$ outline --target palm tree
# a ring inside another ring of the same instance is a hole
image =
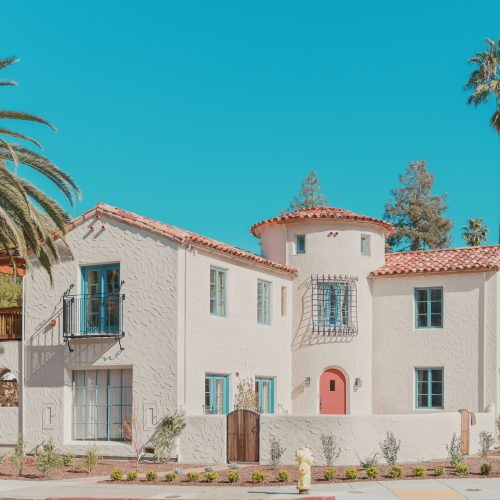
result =
[[[495,43],[492,39],[486,38],[487,51],[478,53],[469,59],[470,63],[477,64],[477,68],[471,73],[469,80],[465,85],[465,89],[472,92],[467,100],[467,104],[473,104],[477,106],[482,103],[487,101],[491,93],[496,100],[496,110],[490,120],[491,125],[500,135],[500,39]]]
[[[488,232],[488,229],[481,218],[477,218],[468,220],[468,225],[462,228],[462,234],[465,241],[468,246],[480,246],[482,242],[486,241]]]
[[[23,165],[37,171],[48,179],[60,190],[72,206],[80,196],[80,191],[70,176],[61,170],[43,155],[23,144],[30,144],[41,150],[41,145],[38,141],[19,132],[0,122],[0,175],[0,249],[7,253],[14,268],[15,264],[14,253],[26,259],[29,265],[28,250],[31,251],[51,278],[51,263],[59,259],[58,247],[54,243],[54,235],[58,230],[61,237],[65,231],[65,225],[69,220],[69,216],[57,201],[52,199],[34,185],[18,175],[18,166]],[[39,116],[17,111],[0,110],[0,120],[21,120],[43,124],[55,130],[54,126]],[[18,61],[13,57],[0,59],[0,71]],[[0,80],[0,86],[15,86],[16,82],[9,80]],[[18,138],[22,144],[11,142]]]

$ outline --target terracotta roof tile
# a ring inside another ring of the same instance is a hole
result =
[[[251,264],[263,266],[271,269],[289,274],[296,274],[297,270],[288,266],[278,263],[272,261],[247,251],[218,241],[177,227],[166,223],[161,222],[109,205],[102,203],[98,203],[95,208],[88,211],[68,225],[68,231],[79,225],[93,216],[103,214],[109,217],[122,222],[166,237],[180,244],[189,244],[202,247],[216,252],[231,256],[240,260],[247,261]]]
[[[370,274],[370,276],[379,276],[436,272],[480,271],[489,270],[496,271],[500,270],[500,245],[493,245],[495,246],[470,247],[450,249],[421,251],[387,253],[385,256],[386,263],[381,267]]]
[[[299,210],[277,216],[260,222],[255,224],[250,228],[250,232],[255,236],[260,236],[261,228],[265,225],[275,223],[290,223],[310,219],[324,219],[357,222],[364,222],[376,224],[382,227],[390,234],[393,232],[393,225],[385,221],[356,213],[346,209],[322,206]]]

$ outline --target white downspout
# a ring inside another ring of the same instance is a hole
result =
[[[25,404],[25,375],[24,350],[25,342],[26,320],[26,272],[25,275],[22,279],[22,321],[21,344],[21,363],[19,376],[21,385],[21,406],[20,410],[19,415],[21,422],[20,429],[20,433],[24,436],[24,428],[25,420],[24,416]]]

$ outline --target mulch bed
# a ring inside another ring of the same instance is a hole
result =
[[[177,480],[172,482],[165,482],[165,472],[173,468],[163,468],[156,481],[148,481],[141,479],[134,481],[115,481],[107,480],[103,482],[110,483],[115,482],[123,484],[159,485],[194,486],[242,486],[247,487],[291,485],[297,485],[297,466],[282,466],[275,469],[269,466],[260,466],[256,465],[246,466],[241,465],[240,470],[240,480],[236,483],[229,483],[226,477],[226,471],[218,471],[218,480],[210,484],[203,480],[204,473],[200,473],[200,481],[194,482],[188,482],[185,475],[179,476]],[[385,465],[378,466],[380,473],[378,480],[427,479],[436,478],[434,471],[437,466],[443,466],[446,472],[440,478],[485,477],[500,477],[500,456],[492,455],[485,459],[478,457],[467,457],[466,462],[469,467],[469,473],[465,475],[457,475],[454,468],[446,461],[433,461],[410,464],[400,464],[404,471],[404,477],[392,479],[389,475],[390,467]],[[325,481],[323,475],[325,467],[312,466],[312,483],[319,484],[368,481],[365,471],[360,467],[355,467],[360,478],[356,480],[345,479],[345,470],[352,467],[344,466],[334,467],[337,475],[333,481]],[[257,470],[263,472],[266,476],[266,480],[259,484],[252,484],[252,473]],[[488,476],[480,475],[480,465],[486,462],[492,464],[492,473]],[[289,472],[291,480],[287,482],[280,482],[276,480],[277,472],[284,470]],[[411,470],[417,466],[426,468],[426,475],[422,477],[414,477]],[[119,468],[126,474],[130,470],[123,467]]]

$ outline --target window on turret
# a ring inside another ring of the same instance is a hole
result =
[[[306,250],[306,246],[305,235],[297,235],[296,238],[296,254],[304,254]]]
[[[370,236],[366,235],[361,235],[361,246],[360,248],[362,257],[363,256],[369,256],[370,254]]]

